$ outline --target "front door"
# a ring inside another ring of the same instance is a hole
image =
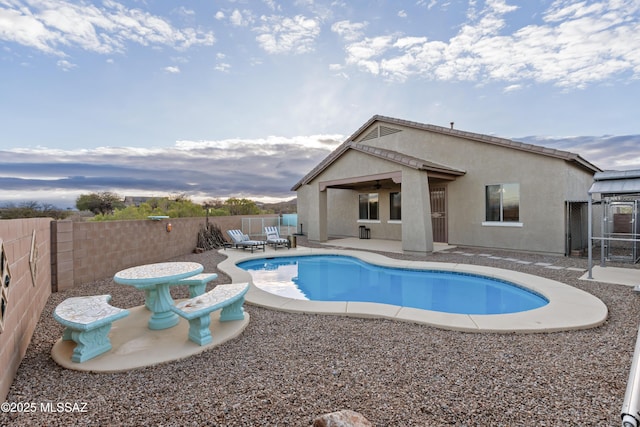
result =
[[[433,237],[433,242],[448,243],[447,229],[446,196],[446,186],[437,186],[435,187],[430,187],[430,199],[432,223]]]

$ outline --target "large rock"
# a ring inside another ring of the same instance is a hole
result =
[[[313,422],[313,427],[373,427],[373,424],[363,416],[357,412],[350,410],[343,410],[326,414],[317,417]]]

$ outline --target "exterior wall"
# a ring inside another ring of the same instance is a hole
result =
[[[380,123],[374,122],[371,127],[360,132],[365,139],[358,143],[395,151],[463,171],[467,173],[446,184],[448,203],[448,240],[449,244],[547,253],[565,255],[565,201],[570,200],[586,200],[588,191],[593,179],[592,173],[562,159],[492,144],[486,141],[475,141],[453,135],[436,133],[393,124],[387,125],[402,131],[371,139],[366,139],[370,130]],[[312,181],[315,186],[318,182],[390,172],[403,171],[403,229],[422,224],[429,213],[428,196],[421,206],[413,206],[411,212],[404,208],[406,199],[421,198],[421,191],[415,188],[416,180],[409,186],[404,177],[416,170],[353,150],[348,150]],[[485,223],[485,185],[518,183],[520,187],[520,218],[521,226],[517,227]],[[329,190],[328,235],[357,236],[357,191],[339,192]],[[388,215],[388,192],[379,190],[381,222],[369,225],[374,238],[401,239],[396,228],[384,222],[384,215]],[[302,197],[298,204],[300,212],[312,213],[315,207]],[[404,247],[407,239],[415,239],[412,229],[410,233],[401,233]],[[297,191],[299,195],[312,189],[301,190]],[[423,183],[427,181],[426,173],[422,172],[424,179]],[[416,216],[410,222],[408,215]],[[413,209],[421,209],[417,215]]]
[[[137,265],[164,261],[193,251],[197,244],[197,237],[201,227],[205,225],[205,217],[197,218],[173,218],[156,221],[146,220],[86,222],[58,221],[56,238],[57,244],[54,256],[57,261],[57,271],[53,278],[53,286],[55,290],[64,290],[79,284],[86,283],[111,276],[122,269]],[[209,221],[219,226],[226,238],[226,229],[242,229],[242,217],[254,218],[257,216],[229,216],[227,217],[210,217]],[[172,231],[167,232],[167,226],[170,222]],[[268,215],[263,217],[277,217],[277,215]]]
[[[403,131],[363,142],[370,145],[397,151],[466,171],[464,175],[447,185],[449,230],[449,244],[541,252],[563,255],[565,251],[565,213],[564,204],[566,200],[586,200],[588,190],[593,180],[593,174],[563,160],[515,149],[511,149],[483,142],[393,125]],[[502,227],[482,225],[485,218],[485,185],[502,183],[520,183],[520,218],[523,227]]]
[[[4,327],[0,334],[0,402],[5,400],[16,372],[25,353],[43,309],[51,292],[51,257],[50,251],[51,219],[45,218],[6,220],[0,221],[0,239],[2,240],[11,278],[9,286],[5,288],[7,303],[5,310]],[[32,254],[32,237],[35,230],[35,250],[33,254],[35,270],[35,281],[33,278],[30,261]]]
[[[358,237],[359,233],[359,226],[364,225],[371,229],[372,238],[390,240],[402,240],[402,225],[399,223],[389,223],[389,193],[393,191],[401,191],[401,187],[398,185],[390,189],[373,190],[370,192],[379,194],[379,212],[380,220],[372,222],[358,222],[358,215],[359,191],[343,189],[328,189],[329,202],[328,223],[329,235],[339,237]]]

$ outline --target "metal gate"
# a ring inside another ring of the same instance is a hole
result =
[[[430,198],[431,212],[433,236],[433,242],[448,243],[447,227],[446,196],[446,186],[441,186],[439,187],[430,187]]]
[[[630,201],[607,201],[605,209],[605,215],[603,219],[606,258],[609,260],[623,261],[636,263],[640,258],[640,251],[638,238],[640,235],[640,221],[638,221],[640,200],[634,200]]]

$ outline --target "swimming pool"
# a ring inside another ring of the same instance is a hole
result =
[[[442,271],[393,268],[370,264],[353,257],[337,255],[310,255],[303,256],[253,259],[236,264],[240,268],[250,272],[254,285],[265,291],[288,298],[317,301],[350,301],[380,303],[455,314],[501,314],[522,312],[542,307],[549,302],[546,298],[532,291],[509,282],[479,275]]]

